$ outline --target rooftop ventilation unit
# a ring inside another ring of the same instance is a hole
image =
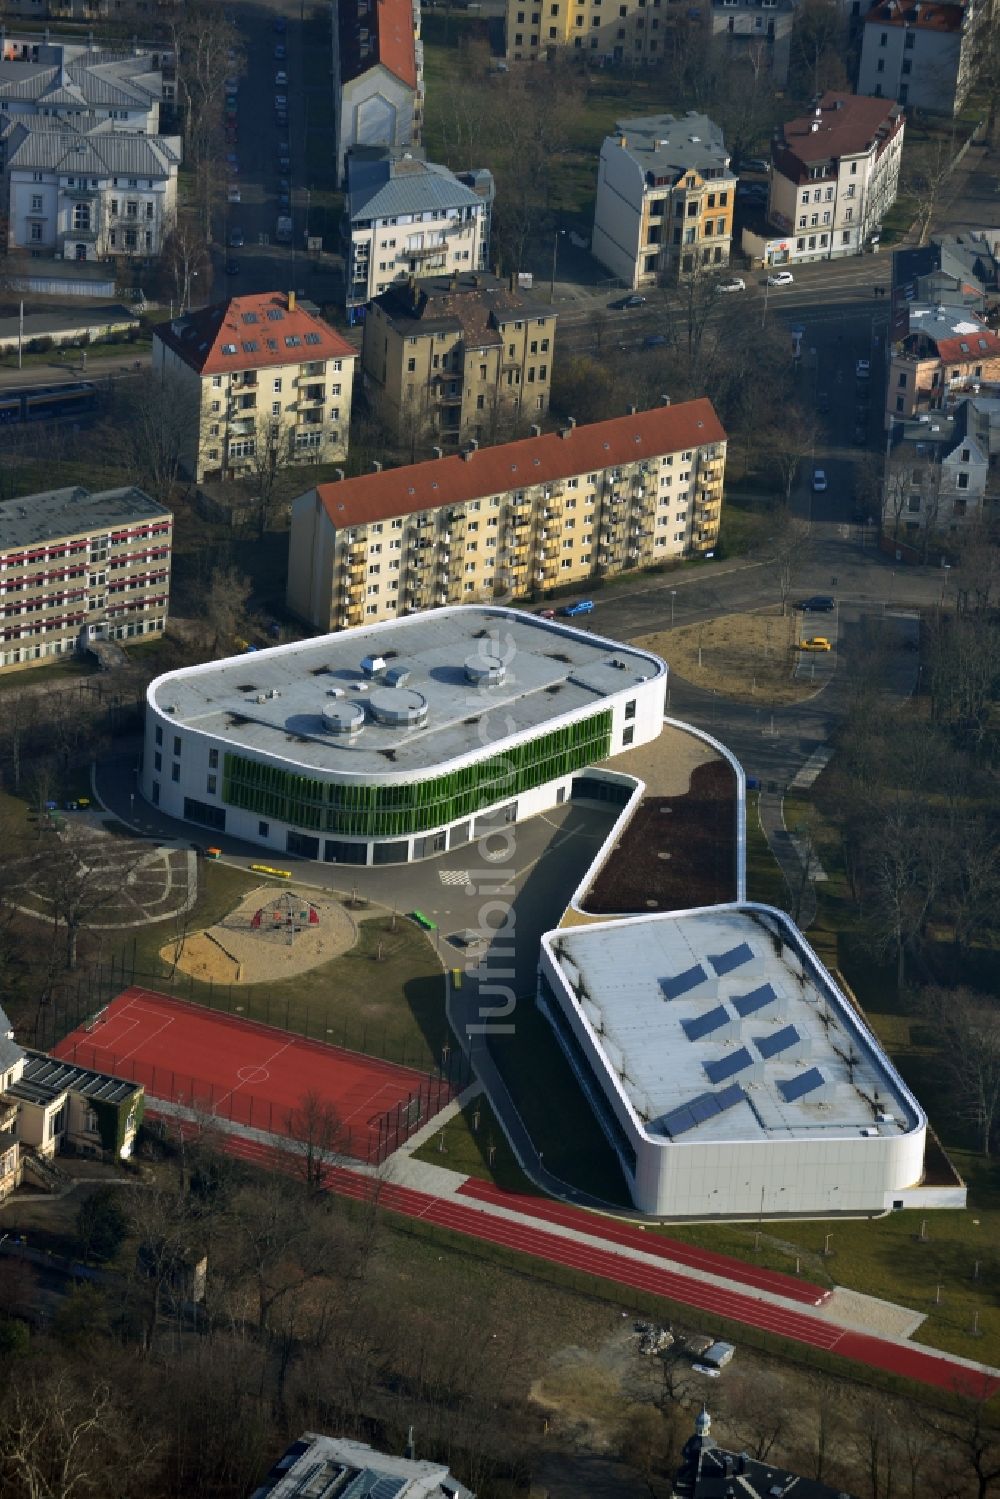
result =
[[[396,688],[403,687],[409,679],[411,674],[410,669],[401,665],[389,668],[385,674],[385,681],[387,685]]]
[[[469,656],[464,663],[465,676],[468,681],[478,687],[495,687],[503,684],[506,677],[506,665],[500,658],[481,655]]]
[[[422,694],[412,689],[398,687],[373,692],[369,700],[371,716],[379,723],[386,726],[403,728],[422,724],[426,719],[428,711],[427,700]]]
[[[355,734],[361,730],[365,721],[364,709],[358,705],[337,702],[325,705],[322,711],[323,724],[326,730],[332,734],[343,735]]]
[[[385,672],[386,667],[386,663],[383,657],[375,655],[370,655],[363,658],[361,664],[361,669],[367,678],[372,678]]]

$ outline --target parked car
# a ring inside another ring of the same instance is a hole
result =
[[[746,290],[746,284],[743,278],[734,276],[719,282],[715,288],[718,293],[732,293],[741,292]]]
[[[535,610],[535,613],[540,617],[544,619],[554,619],[556,615],[556,611],[550,607],[543,607]]]
[[[581,600],[572,604],[560,607],[557,612],[560,616],[567,617],[574,617],[592,612],[595,606],[593,601],[589,600]]]
[[[818,392],[817,397],[817,409],[820,414],[828,414],[830,407],[829,396],[827,392]]]
[[[286,72],[284,70],[280,70],[275,73],[274,83],[276,87],[281,88],[287,87],[288,80]]]
[[[239,170],[239,160],[236,152],[226,152],[225,161],[227,172],[231,174],[237,174]]]
[[[275,117],[276,123],[279,128],[283,128],[287,127],[288,121],[288,116],[286,110],[275,110]]]
[[[646,301],[646,297],[637,293],[632,293],[609,304],[610,308],[614,310],[619,310],[635,308],[645,305]]]
[[[236,94],[239,86],[239,79],[233,75],[224,79],[224,89],[227,94]]]
[[[766,159],[759,157],[749,157],[741,160],[740,167],[740,171],[745,172],[770,173],[771,165]]]
[[[659,347],[664,345],[668,342],[666,336],[661,334],[650,334],[644,340],[644,347],[651,348]]]
[[[285,61],[287,56],[286,48],[284,44],[280,43],[275,43],[273,54],[275,61]]]
[[[227,201],[231,204],[239,204],[241,201],[241,194],[239,186],[234,184],[229,186],[227,193]]]
[[[290,195],[288,191],[283,189],[278,191],[278,203],[280,208],[284,210],[290,209]]]
[[[797,602],[796,609],[805,612],[832,612],[836,606],[833,598],[829,596],[815,595]]]
[[[854,432],[854,441],[856,445],[866,445],[868,438],[868,434],[867,425],[859,422],[855,427]]]
[[[240,274],[240,263],[234,259],[230,258],[225,262],[225,275],[231,277]]]
[[[803,651],[824,652],[828,652],[832,649],[830,641],[827,637],[815,636],[799,642],[798,648]]]
[[[284,35],[287,30],[287,22],[284,16],[278,15],[274,17],[272,25],[273,32],[278,35]]]
[[[871,373],[870,359],[858,359],[856,363],[856,378],[859,380],[869,380]]]
[[[717,1379],[721,1377],[721,1371],[700,1362],[696,1362],[691,1365],[693,1371],[713,1379]]]
[[[826,491],[828,486],[825,471],[821,468],[817,468],[813,470],[812,485],[813,493],[822,493]]]
[[[230,248],[238,249],[244,247],[245,243],[244,235],[242,229],[238,227],[233,227],[230,231],[228,241]]]
[[[792,272],[785,270],[770,273],[767,278],[767,285],[773,287],[790,285],[793,284],[794,278]]]

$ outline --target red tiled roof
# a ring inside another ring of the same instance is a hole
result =
[[[346,4],[339,7],[339,27],[342,81],[360,76],[379,63],[411,88],[416,88],[417,78],[413,7],[412,0],[370,0],[365,9]],[[367,41],[362,46],[361,35],[362,25],[367,33]]]
[[[659,455],[726,440],[726,434],[707,397],[570,429],[567,437],[555,432],[473,452],[469,458],[457,455],[317,486],[317,493],[331,523],[338,528],[359,525],[570,477]]]
[[[154,327],[154,335],[201,375],[335,358],[355,358],[358,351],[328,324],[297,306],[289,310],[289,297],[284,293],[274,292],[232,298]],[[288,345],[289,338],[299,341]]]
[[[1000,357],[1000,336],[984,327],[971,334],[965,334],[935,341],[938,355],[943,363],[959,364]],[[920,328],[920,332],[929,333],[928,329]]]
[[[884,26],[904,26],[945,32],[956,31],[961,28],[965,6],[961,4],[946,4],[930,3],[926,0],[909,0],[908,4],[900,0],[886,0],[886,3],[875,5],[865,17],[866,24]]]
[[[831,92],[825,94],[813,112],[785,123],[781,128],[781,137],[774,154],[789,154],[804,164],[866,152],[878,137],[889,138],[896,129],[901,127],[902,111],[899,105],[890,99]]]

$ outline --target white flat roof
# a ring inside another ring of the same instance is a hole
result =
[[[612,1075],[650,1137],[687,1143],[774,1138],[807,1139],[873,1130],[881,1134],[905,1133],[924,1123],[923,1113],[841,992],[784,914],[762,905],[733,905],[570,928],[545,935],[544,944],[590,1025]]]
[[[389,779],[447,764],[475,753],[494,754],[518,734],[551,726],[582,709],[599,708],[603,699],[666,673],[666,665],[655,656],[592,635],[573,621],[563,623],[504,608],[456,605],[168,673],[150,684],[147,700],[170,722],[227,741],[234,750],[259,751],[315,771]],[[502,682],[478,685],[471,679],[497,658],[505,665]],[[386,668],[373,679],[361,666],[368,657],[380,658]],[[385,721],[399,713],[411,720],[398,725]],[[395,686],[387,680],[395,672],[407,673]],[[345,728],[352,720],[360,726],[353,733]]]

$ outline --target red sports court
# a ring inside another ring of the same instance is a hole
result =
[[[227,1015],[135,986],[118,995],[89,1025],[76,1029],[53,1050],[55,1056],[143,1084],[149,1098],[218,1117],[273,1134],[288,1134],[289,1117],[310,1092],[333,1105],[344,1132],[337,1152],[367,1161],[380,1161],[453,1096],[447,1080],[348,1051],[240,1017]]]

